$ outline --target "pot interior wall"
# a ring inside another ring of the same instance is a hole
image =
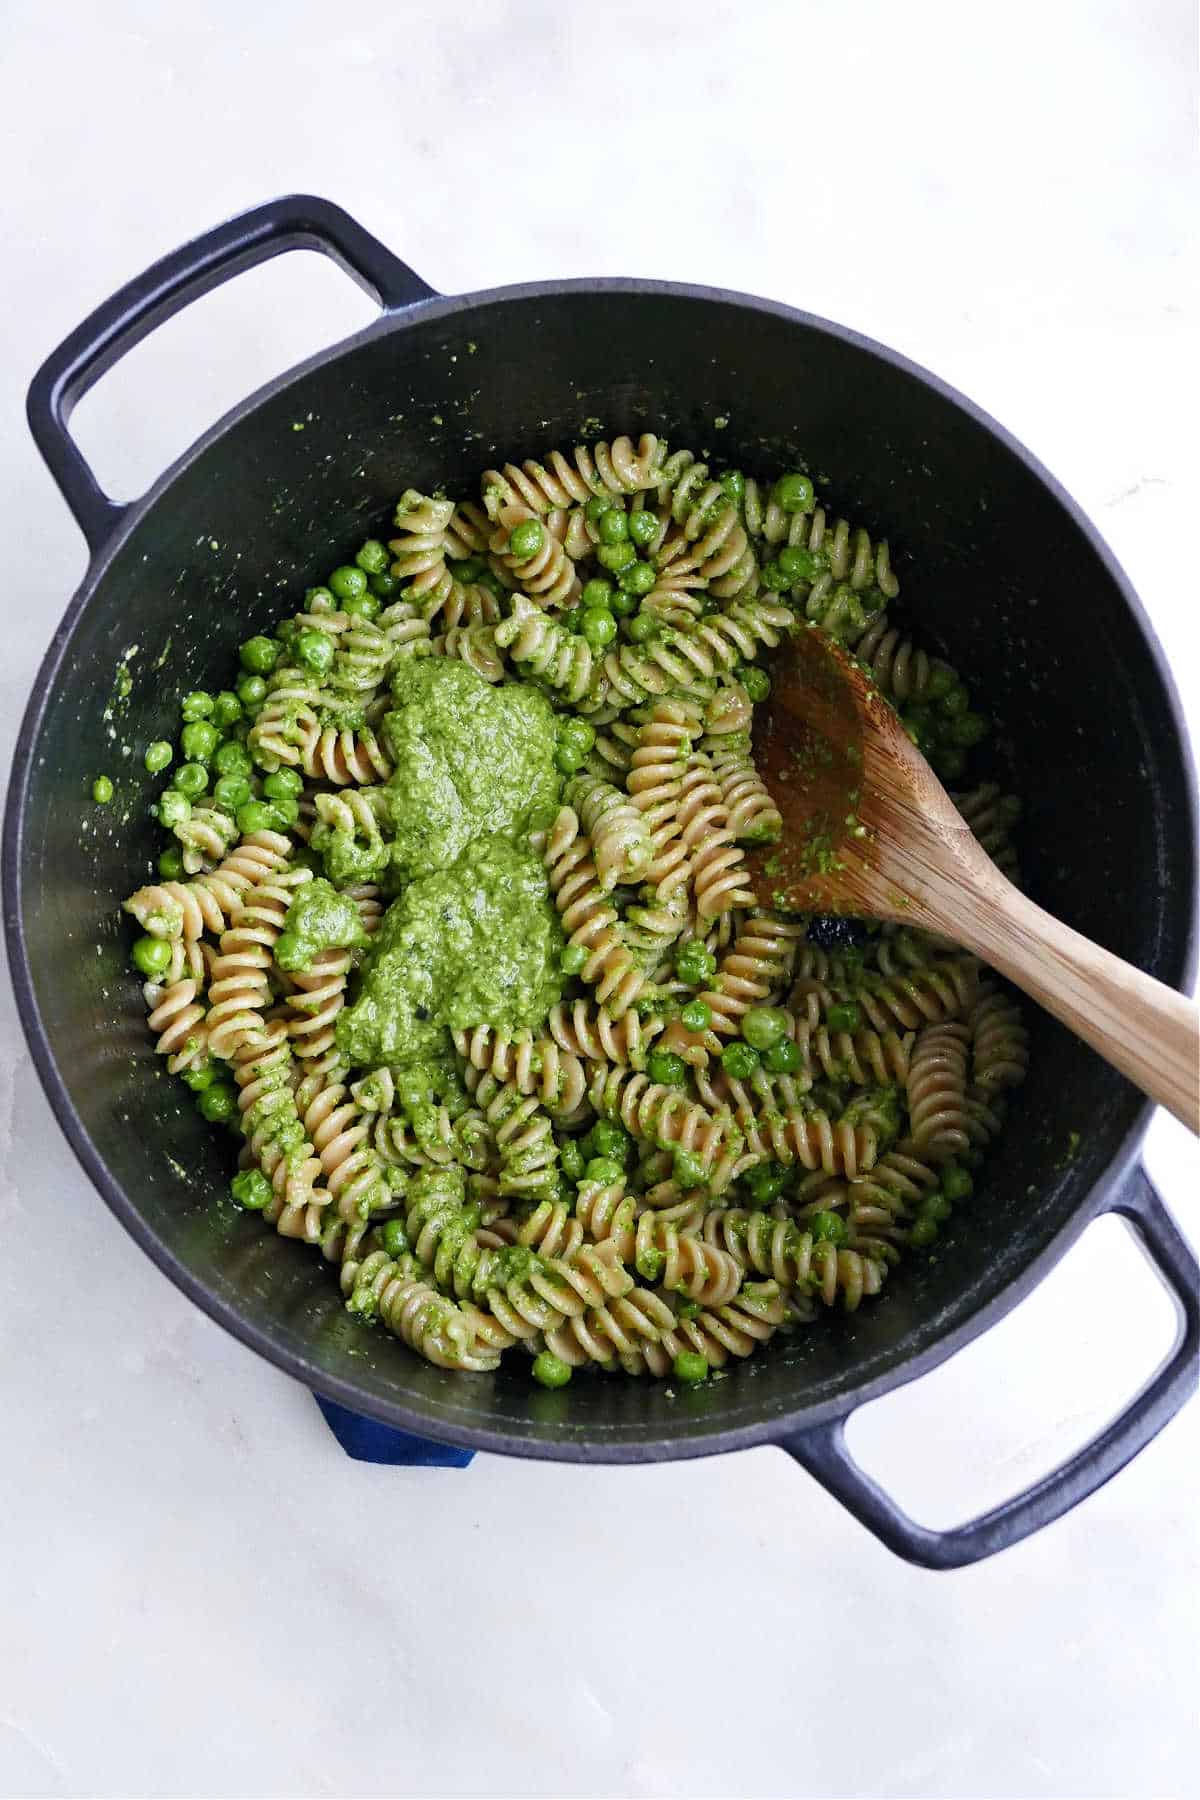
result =
[[[149,874],[156,843],[141,752],[151,738],[172,735],[182,691],[226,685],[239,640],[299,605],[304,590],[370,530],[382,531],[403,486],[470,492],[481,468],[588,436],[649,429],[752,472],[806,465],[838,508],[891,541],[906,616],[963,672],[997,729],[977,768],[1015,786],[1028,803],[1021,852],[1034,896],[1084,932],[1169,982],[1184,966],[1192,890],[1191,827],[1185,783],[1165,693],[1114,581],[1069,514],[1014,453],[950,401],[868,350],[771,311],[658,292],[568,292],[434,306],[408,328],[378,328],[223,428],[182,469],[113,556],[76,625],[49,692],[30,777],[21,877],[32,979],[57,1066],[83,1128],[149,1234],[190,1280],[323,1380],[344,1380],[374,1412],[402,1407],[449,1431],[480,1427],[567,1454],[706,1437],[841,1395],[897,1367],[997,1295],[1068,1221],[1133,1122],[1140,1101],[1124,1081],[1044,1016],[1035,1013],[1032,1070],[1000,1147],[934,1254],[899,1267],[882,1303],[829,1321],[694,1394],[601,1379],[542,1394],[520,1370],[490,1378],[456,1378],[421,1364],[385,1333],[365,1331],[344,1315],[332,1272],[310,1251],[282,1242],[223,1200],[233,1153],[152,1055],[117,901]],[[96,809],[88,793],[97,772],[114,777],[117,802]]]

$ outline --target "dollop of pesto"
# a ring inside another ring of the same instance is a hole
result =
[[[314,878],[298,889],[285,918],[284,929],[275,945],[275,959],[279,967],[290,972],[309,970],[317,953],[328,948],[364,948],[369,942],[354,901],[336,890],[327,879]]]
[[[373,942],[357,1001],[343,1010],[336,1028],[338,1050],[352,1063],[372,1067],[438,1058],[447,1052],[446,1029],[486,1023],[506,1032],[539,1025],[560,994],[559,958],[564,941],[542,863],[530,850],[491,833],[468,843],[455,862],[414,878],[388,910]]]
[[[394,708],[383,717],[380,735],[393,762],[391,858],[392,880],[409,880],[452,865],[471,841],[498,834],[518,841],[528,834],[534,821],[556,806],[561,782],[553,764],[556,736],[554,713],[545,696],[524,683],[494,687],[456,658],[429,657],[402,659],[391,682]]]

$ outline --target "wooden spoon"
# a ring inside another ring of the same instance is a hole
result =
[[[1194,1003],[1055,920],[1008,881],[980,846],[890,706],[858,662],[811,627],[773,659],[771,699],[755,732],[755,761],[785,822],[781,843],[752,852],[747,860],[758,902],[796,911],[851,914],[901,922],[941,933],[975,953],[1019,986],[1194,1132],[1200,1132],[1200,1013]]]

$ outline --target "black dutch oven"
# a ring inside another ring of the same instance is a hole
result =
[[[588,434],[651,429],[747,468],[774,469],[804,458],[837,508],[889,538],[926,632],[963,673],[996,723],[996,772],[1027,798],[1022,857],[1034,895],[1055,914],[1162,981],[1186,987],[1191,972],[1197,841],[1194,788],[1179,707],[1159,649],[1124,574],[1070,498],[1017,442],[956,392],[875,342],[790,308],[732,293],[648,281],[566,281],[443,299],[339,208],[298,196],[251,211],[164,259],[100,308],[47,360],[30,389],[29,417],[37,443],[91,547],[91,564],[40,667],[15,758],[5,820],[4,918],[19,1009],[48,1098],[81,1163],[118,1218],[177,1286],[238,1338],[321,1394],[375,1420],[454,1444],[537,1458],[636,1463],[774,1443],[790,1453],[899,1555],[938,1568],[990,1555],[1063,1513],[1121,1469],[1180,1407],[1196,1380],[1197,1265],[1138,1163],[1150,1107],[1120,1076],[1043,1014],[1034,1013],[1031,1073],[1001,1143],[934,1253],[898,1267],[881,1304],[829,1320],[698,1390],[669,1396],[663,1385],[595,1379],[546,1395],[520,1369],[462,1377],[424,1365],[384,1332],[367,1333],[347,1318],[329,1268],[214,1198],[228,1182],[228,1151],[155,1062],[116,904],[148,867],[154,845],[141,747],[172,732],[181,691],[223,685],[240,641],[276,618],[312,578],[384,522],[404,485],[468,490],[482,467]],[[1110,1427],[1051,1475],[981,1518],[944,1533],[916,1525],[847,1455],[843,1425],[855,1407],[929,1370],[1000,1318],[1044,1276],[1091,1221],[1110,1210],[1124,1215],[1178,1303],[1179,1337],[1162,1367]],[[294,247],[328,253],[382,304],[376,324],[265,387],[213,427],[136,505],[106,499],[66,430],[71,407],[108,367],[165,318],[237,272]],[[116,803],[92,807],[90,781],[100,767],[117,778]],[[105,725],[135,752],[121,759]]]

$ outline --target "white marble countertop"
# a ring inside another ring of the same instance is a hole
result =
[[[305,1394],[194,1311],[127,1239],[85,1183],[50,1118],[5,991],[0,994],[0,1389],[0,1795],[1177,1795],[1195,1791],[1196,1406],[1079,1512],[993,1563],[951,1577],[922,1574],[895,1561],[778,1452],[634,1470],[563,1468],[479,1457],[467,1472],[376,1470],[345,1459]],[[976,6],[826,0],[553,7],[540,0],[178,6],[9,0],[0,88],[7,302],[0,435],[8,543],[0,743],[9,752],[34,668],[84,563],[81,543],[24,430],[22,391],[39,358],[100,298],[166,249],[238,209],[292,188],[342,202],[444,291],[584,272],[642,274],[724,284],[788,300],[887,340],[969,392],[1023,438],[1090,510],[1139,588],[1200,729],[1200,650],[1190,546],[1197,469],[1182,370],[1196,348],[1185,275],[1195,29],[1185,2]],[[1020,1486],[1094,1431],[1153,1366],[1171,1332],[1170,1310],[1121,1226],[1105,1222],[1006,1323],[942,1370],[858,1420],[856,1448],[919,1515],[941,1524]],[[78,434],[110,487],[133,495],[212,417],[259,381],[368,317],[367,303],[329,264],[292,257],[234,283],[159,334],[79,408]],[[1200,1180],[1196,1145],[1161,1117],[1146,1142],[1150,1170],[1190,1227]]]

